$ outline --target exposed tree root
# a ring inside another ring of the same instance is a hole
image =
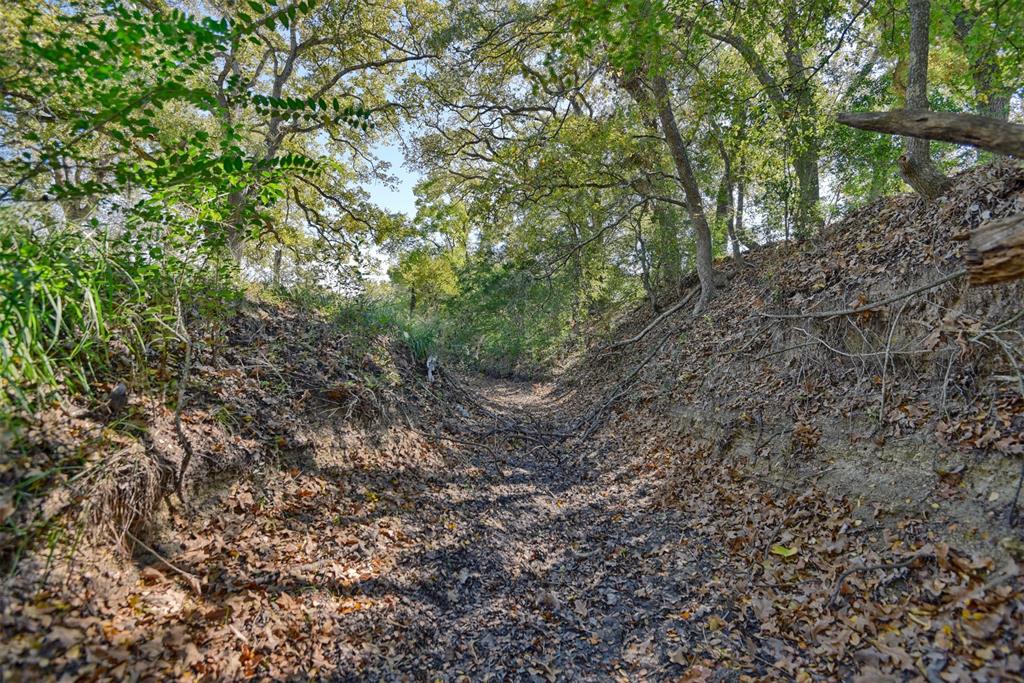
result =
[[[820,312],[807,312],[792,314],[780,314],[763,312],[759,313],[762,317],[778,319],[827,319],[866,312],[910,297],[922,292],[930,290],[959,278],[967,273],[967,269],[961,268],[938,280],[877,302],[874,302],[853,308]]]
[[[674,305],[658,316],[652,321],[640,332],[632,337],[613,344],[605,348],[601,353],[602,355],[611,353],[623,347],[640,341],[652,330],[658,326],[664,320],[687,305],[694,295],[699,291],[699,287],[693,287]]]

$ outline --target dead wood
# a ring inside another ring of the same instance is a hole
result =
[[[630,373],[625,377],[607,394],[605,399],[589,412],[578,424],[574,429],[579,429],[586,425],[587,427],[581,438],[586,439],[590,437],[601,424],[601,419],[605,411],[627,392],[636,378],[642,370],[664,347],[671,338],[678,334],[683,324],[681,324],[669,331],[640,362],[636,364]]]
[[[969,247],[965,257],[970,284],[974,286],[1000,283],[1024,277],[1024,213],[1012,216],[990,220],[982,224],[971,233]]]
[[[141,547],[164,565],[183,577],[194,591],[196,595],[202,595],[202,587],[200,579],[195,575],[180,568],[172,563],[157,551],[135,536],[131,532],[126,530],[125,533],[133,542]]]
[[[967,269],[959,269],[938,280],[896,295],[880,301],[867,304],[855,308],[818,312],[809,312],[790,314],[759,313],[764,317],[778,319],[825,319],[861,313],[896,302],[917,294],[940,286],[958,278],[967,273]]]
[[[641,340],[652,330],[668,317],[681,309],[688,304],[695,294],[699,291],[697,287],[693,287],[674,305],[658,316],[637,334],[630,338],[613,344],[609,346],[601,353],[604,354],[610,353],[620,348],[637,342]]]
[[[923,550],[902,561],[897,562],[853,567],[843,572],[837,580],[827,606],[832,606],[835,602],[839,595],[843,584],[848,577],[857,573],[876,571],[886,571],[908,567],[920,559],[933,556],[931,552]]]
[[[897,110],[888,112],[846,112],[838,114],[838,122],[859,129],[974,146],[988,151],[1016,156],[1024,156],[1024,126],[1005,122],[979,115],[919,110]]]

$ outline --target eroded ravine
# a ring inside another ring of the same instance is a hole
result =
[[[417,505],[416,530],[423,542],[413,551],[396,560],[391,579],[402,586],[402,595],[389,618],[397,627],[380,635],[403,655],[370,655],[358,677],[372,674],[388,678],[400,672],[466,674],[473,680],[538,678],[551,680],[667,677],[682,672],[685,644],[697,635],[684,615],[692,615],[693,585],[704,585],[701,557],[706,551],[685,524],[681,512],[657,512],[650,498],[654,483],[611,464],[599,444],[563,444],[547,447],[526,442],[501,452],[499,476],[487,454],[465,450],[466,466],[437,481]],[[483,399],[521,420],[533,418],[540,425],[550,425],[558,412],[530,385],[489,382]],[[371,649],[389,651],[382,641]],[[370,584],[367,594],[384,587]]]
[[[466,379],[431,397],[448,397],[439,421],[388,425],[369,434],[324,428],[337,420],[296,424],[287,453],[199,486],[132,556],[86,552],[23,570],[25,576],[44,576],[44,584],[22,583],[15,607],[4,612],[4,628],[22,634],[5,643],[7,661],[19,661],[17,680],[36,680],[57,669],[73,679],[290,680],[470,681],[671,680],[970,680],[971,673],[1009,681],[1020,663],[1021,581],[1013,566],[958,554],[931,528],[915,520],[888,521],[813,489],[789,494],[767,488],[694,436],[630,407],[619,407],[591,438],[538,438],[567,431],[580,409],[556,398],[548,386]],[[990,658],[974,660],[964,652],[978,650]]]

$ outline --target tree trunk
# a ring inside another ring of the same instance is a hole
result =
[[[59,199],[57,201],[63,211],[65,222],[69,224],[77,224],[83,221],[96,207],[98,203],[98,198],[94,196],[80,196],[75,198]],[[53,172],[54,185],[72,188],[82,185],[83,181],[82,167],[78,164],[73,164],[74,168],[73,174],[63,159],[60,164]],[[95,180],[102,182],[105,175],[101,173],[96,175]]]
[[[971,61],[971,69],[975,98],[975,109],[978,115],[1004,122],[1009,122],[1011,93],[999,88],[995,81],[997,66],[991,62],[991,58],[979,58],[979,61]]]
[[[815,129],[817,111],[813,90],[803,57],[803,45],[794,27],[800,12],[795,1],[787,2],[786,15],[782,28],[788,79],[787,98],[795,105],[796,116],[791,129],[791,143],[796,145],[797,151],[794,157],[794,168],[798,183],[798,201],[794,224],[794,233],[797,239],[807,239],[821,224],[819,169],[820,144]]]
[[[682,285],[682,259],[680,246],[678,225],[674,218],[674,211],[670,209],[662,201],[654,202],[653,215],[657,233],[658,275],[658,283],[664,290],[679,289]]]
[[[273,260],[273,285],[276,287],[280,286],[281,280],[282,249],[279,247],[275,249]]]
[[[733,223],[734,235],[740,240],[745,240],[744,225],[745,182],[743,176],[743,165],[741,159],[740,176],[737,183],[736,194],[736,205],[735,218]],[[750,244],[746,244],[750,248]]]
[[[740,249],[734,229],[734,209],[733,200],[734,196],[735,180],[733,176],[731,159],[727,149],[720,139],[716,140],[720,155],[723,161],[723,171],[716,199],[716,212],[715,219],[717,225],[724,225],[732,250],[734,260],[738,263],[741,261]]]
[[[820,154],[820,145],[814,127],[817,110],[809,73],[804,64],[800,37],[793,25],[798,15],[797,7],[791,2],[781,32],[786,54],[787,74],[785,79],[777,79],[769,70],[755,49],[738,33],[708,33],[710,37],[728,44],[737,50],[767,94],[778,119],[786,128],[791,140],[798,147],[794,160],[799,187],[799,191],[796,229],[799,236],[806,236],[818,226],[821,218],[819,209],[820,189],[818,165]],[[793,120],[794,110],[796,114],[796,123],[788,123]]]
[[[910,29],[907,89],[905,108],[916,110],[927,110],[929,106],[927,95],[927,79],[929,50],[930,0],[908,0],[911,30]],[[930,156],[930,141],[909,136],[904,140],[905,151],[898,161],[902,177],[917,193],[930,200],[939,197],[950,184],[950,180],[936,168]]]
[[[1012,90],[1001,87],[995,82],[998,71],[994,51],[996,47],[989,41],[983,41],[983,46],[980,53],[973,50],[969,40],[969,36],[977,21],[977,17],[965,8],[954,18],[954,34],[963,49],[969,65],[975,97],[975,111],[982,116],[1008,123]]]
[[[667,83],[661,75],[654,77],[652,83],[660,125],[676,169],[692,224],[696,244],[695,264],[701,288],[701,294],[695,310],[699,312],[706,306],[715,293],[715,280],[713,267],[712,240],[700,192],[685,143],[682,137],[670,102]]]
[[[1009,121],[1011,96],[1003,93],[989,93],[987,102],[979,108],[979,114],[984,116],[1005,122]]]
[[[820,190],[818,166],[819,160],[819,146],[817,140],[811,136],[801,135],[797,142],[804,147],[796,156],[794,160],[794,169],[797,177],[798,189],[798,196],[796,212],[794,219],[794,234],[797,239],[807,239],[821,223],[820,206]]]
[[[651,306],[653,313],[657,314],[661,312],[657,299],[656,293],[651,276],[651,262],[650,253],[643,237],[643,233],[642,212],[640,217],[634,224],[635,231],[637,255],[640,262],[641,270],[641,283]]]
[[[572,322],[573,326],[578,324],[583,313],[582,307],[584,294],[582,286],[583,278],[583,274],[582,249],[576,249],[573,254],[572,261],[573,290]],[[578,223],[574,220],[569,220],[568,223],[573,234],[574,244],[580,244],[583,240]]]

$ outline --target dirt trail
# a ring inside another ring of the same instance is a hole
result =
[[[99,548],[28,557],[1,602],[0,619],[7,642],[1,650],[0,680],[166,678],[189,680],[590,680],[668,678],[689,667],[691,643],[709,638],[682,619],[694,589],[708,582],[699,562],[707,552],[687,528],[683,512],[652,511],[650,479],[630,473],[601,448],[559,447],[497,435],[482,449],[459,435],[494,424],[557,425],[567,422],[547,386],[475,380],[461,396],[466,401],[434,436],[396,424],[384,432],[358,434],[319,427],[297,428],[298,445],[274,460],[259,461],[241,477],[231,471],[211,478],[155,528],[148,544],[136,546],[133,562]]]

